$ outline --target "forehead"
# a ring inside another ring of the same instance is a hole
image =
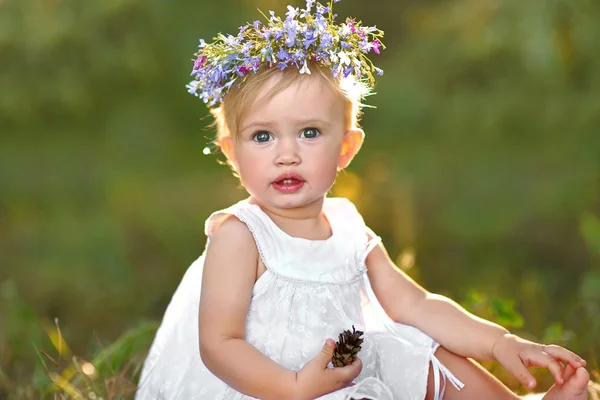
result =
[[[326,80],[316,74],[310,75],[300,75],[291,79],[286,79],[280,74],[273,74],[257,92],[253,100],[248,104],[248,108],[242,121],[242,126],[255,120],[272,119],[317,119],[334,122],[335,118],[343,119],[343,103],[331,86]]]

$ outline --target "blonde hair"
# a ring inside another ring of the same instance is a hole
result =
[[[337,96],[343,103],[347,130],[359,127],[359,122],[362,115],[362,105],[361,100],[371,91],[368,86],[351,78],[334,77],[330,69],[315,62],[309,62],[308,66],[312,75],[302,74],[295,68],[289,67],[282,71],[276,68],[261,68],[254,74],[250,74],[242,85],[238,86],[234,84],[223,100],[219,107],[211,109],[210,111],[215,120],[213,125],[217,127],[217,134],[214,143],[217,147],[222,139],[229,136],[235,140],[239,138],[239,126],[250,105],[257,99],[258,94],[274,74],[281,74],[281,78],[275,84],[266,97],[267,101],[293,84],[297,79],[307,79],[315,75],[330,87]]]

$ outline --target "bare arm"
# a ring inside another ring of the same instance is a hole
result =
[[[204,363],[210,371],[236,390],[250,396],[263,399],[286,399],[291,397],[297,374],[284,368],[261,353],[254,347],[245,341],[245,324],[250,302],[252,289],[255,281],[258,253],[252,236],[245,224],[234,218],[228,218],[212,236],[207,250],[203,274],[199,315],[200,354]]]
[[[375,295],[388,315],[395,321],[414,326],[438,341],[442,346],[454,353],[464,357],[470,357],[480,360],[496,361],[493,353],[494,345],[499,338],[508,333],[506,329],[498,325],[480,318],[470,313],[453,301],[443,296],[432,294],[421,287],[402,271],[396,267],[389,257],[383,245],[378,245],[368,256],[366,262],[369,276]]]
[[[531,389],[537,383],[527,368],[536,366],[546,368],[551,372],[558,384],[563,384],[564,362],[569,363],[573,371],[586,365],[586,361],[568,350],[556,345],[543,345],[525,340],[509,333],[505,328],[469,313],[453,301],[442,296],[431,294],[417,284],[393,264],[381,244],[369,254],[366,261],[369,275],[374,291],[384,309],[393,320],[417,327],[440,343],[443,347],[463,357],[470,357],[480,360],[498,361],[514,376]]]

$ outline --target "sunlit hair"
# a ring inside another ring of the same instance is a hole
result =
[[[225,97],[219,107],[210,109],[215,120],[214,124],[218,130],[214,143],[218,148],[220,140],[229,136],[235,141],[240,135],[239,128],[244,117],[252,103],[258,100],[262,101],[271,99],[282,91],[288,88],[296,81],[302,79],[319,79],[332,89],[337,98],[342,102],[344,110],[345,128],[347,130],[359,127],[359,122],[362,115],[362,99],[369,94],[368,86],[351,78],[333,77],[331,70],[316,63],[309,63],[312,74],[300,74],[297,69],[289,68],[282,71],[276,68],[263,68],[247,78],[245,82],[238,88],[235,84]],[[275,74],[282,75],[270,90],[268,96],[258,99],[258,95],[267,83]]]

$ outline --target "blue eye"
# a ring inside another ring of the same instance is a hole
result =
[[[265,143],[269,141],[272,137],[270,133],[266,131],[258,131],[260,132],[256,132],[251,139],[259,143]]]
[[[311,128],[306,128],[301,131],[300,136],[302,138],[309,139],[313,139],[319,137],[321,134],[319,130],[315,128],[309,127]]]

